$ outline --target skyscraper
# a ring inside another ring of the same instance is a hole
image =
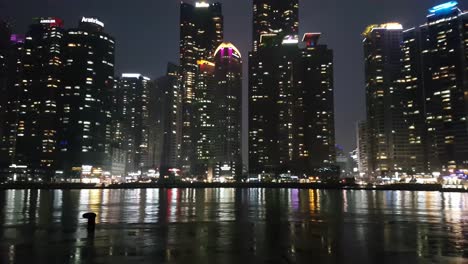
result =
[[[0,97],[0,165],[0,169],[3,168],[8,167],[10,162],[10,157],[8,145],[10,130],[10,126],[8,122],[8,115],[10,111],[8,109],[9,102],[9,98],[8,98],[10,94],[8,90],[8,79],[9,75],[8,68],[8,59],[10,51],[10,38],[11,32],[8,24],[4,21],[0,20],[0,92],[3,96]]]
[[[402,56],[401,47],[403,26],[397,23],[388,23],[386,24],[369,26],[363,34],[365,38],[364,45],[366,88],[367,116],[367,123],[370,147],[369,152],[370,157],[369,162],[369,169],[377,176],[383,175],[399,170],[398,150],[395,149],[397,142],[400,138],[398,129],[401,125],[402,119],[401,114],[399,92],[397,82],[401,74]]]
[[[467,62],[467,14],[460,11],[457,2],[452,1],[430,8],[426,24],[403,31],[401,25],[394,23],[370,26],[366,31],[364,40],[366,60],[367,125],[369,138],[369,173],[375,176],[386,175],[392,176],[401,173],[409,175],[440,172],[449,173],[467,169],[468,159],[468,136],[466,118],[468,109],[466,99],[467,70],[465,66]]]
[[[196,78],[196,82],[193,105],[193,120],[192,124],[193,140],[193,144],[195,152],[195,156],[191,166],[192,166],[191,171],[194,176],[205,178],[209,175],[212,175],[215,161],[214,162],[215,135],[216,120],[215,117],[215,90],[216,88],[214,76],[215,70],[215,63],[205,60],[200,60],[197,62],[198,68]]]
[[[361,177],[366,178],[369,176],[369,157],[370,159],[369,152],[369,138],[367,125],[366,121],[360,121],[357,125],[357,151],[358,169],[361,176]]]
[[[214,154],[215,166],[214,177],[219,179],[228,178],[239,178],[242,173],[241,142],[242,126],[242,61],[241,54],[237,48],[231,43],[222,43],[215,52],[214,57],[215,68],[214,73],[215,86],[214,93],[214,118],[215,122],[214,145]]]
[[[117,119],[119,124],[118,126],[121,130],[121,141],[119,145],[127,154],[126,173],[139,171],[142,173],[144,169],[148,169],[152,165],[149,160],[149,135],[150,131],[149,108],[149,95],[152,85],[150,79],[140,74],[130,73],[124,73],[121,77],[116,80],[114,92],[114,96],[117,98],[115,107],[117,108],[112,119]]]
[[[263,173],[275,175],[281,171],[287,171],[289,167],[289,163],[292,159],[293,136],[292,117],[292,88],[293,84],[292,80],[293,72],[292,66],[298,51],[297,42],[283,46],[282,37],[272,34],[262,36],[262,41],[259,45],[257,51],[249,54],[249,167],[250,173],[256,174]]]
[[[180,32],[180,73],[182,78],[183,100],[183,127],[182,134],[183,132],[181,163],[185,174],[190,174],[193,161],[195,160],[195,142],[193,139],[194,135],[193,112],[193,105],[195,93],[196,79],[196,74],[198,70],[197,62],[201,60],[210,60],[212,57],[216,48],[220,45],[223,39],[223,23],[222,8],[220,3],[214,3],[198,2],[194,5],[186,3],[181,3],[180,23],[181,27]]]
[[[249,55],[249,171],[253,174],[266,174],[276,176],[287,174],[303,176],[316,174],[324,168],[335,164],[335,156],[333,81],[333,52],[324,45],[318,45],[319,33],[306,33],[301,42],[298,35],[298,1],[254,1],[253,38],[253,50]]]
[[[49,17],[35,19],[29,29],[21,56],[21,63],[19,72],[18,111],[14,161],[17,165],[26,166],[31,180],[37,180],[40,174],[47,178],[51,177],[56,167],[58,116],[58,102],[59,92],[62,87],[62,69],[64,61],[64,32],[62,19]]]
[[[274,0],[254,0],[253,5],[253,51],[256,51],[260,44],[262,35],[273,33],[284,36],[289,35],[299,35],[299,1],[297,0],[284,1]]]
[[[255,174],[264,173],[274,175],[290,170],[293,153],[292,100],[293,83],[292,79],[293,73],[293,63],[298,53],[299,5],[297,1],[254,0],[253,5],[253,46],[252,51],[249,55],[249,172]]]
[[[467,121],[468,109],[468,12],[461,12],[456,3],[452,1],[430,8],[427,17],[427,23],[416,29],[421,49],[420,57],[414,57],[413,63],[417,63],[419,59],[422,64],[422,77],[424,90],[425,114],[427,130],[427,142],[428,166],[431,172],[449,172],[468,169],[468,125]]]
[[[104,32],[104,23],[95,18],[82,17],[78,27],[67,31],[65,37],[63,79],[60,91],[60,133],[58,142],[60,166],[60,171],[68,178],[76,178],[94,176],[100,176],[108,164],[111,156],[111,94],[114,82],[114,57],[115,41],[111,36]]]
[[[168,175],[170,169],[177,169],[180,156],[180,151],[182,139],[182,95],[179,71],[179,66],[169,62],[166,75],[156,80],[155,86],[150,90],[150,121],[155,123],[150,123],[150,154],[153,167],[158,168],[161,175]]]
[[[3,85],[1,93],[0,105],[1,109],[0,115],[1,122],[0,151],[0,171],[6,176],[10,175],[11,170],[19,174],[21,174],[15,170],[15,162],[16,144],[18,120],[19,108],[19,94],[21,86],[23,61],[25,53],[24,52],[25,35],[12,34],[10,38],[10,42],[7,49],[3,51],[5,57],[3,62],[7,64],[4,67]],[[20,167],[24,167],[26,165],[20,165]],[[23,171],[27,172],[27,168]]]
[[[325,166],[331,166],[335,163],[336,155],[335,147],[334,80],[333,51],[325,45],[319,43],[320,33],[306,33],[303,38],[305,47],[301,49],[295,64],[293,64],[294,70],[295,89],[293,91],[293,109],[294,113],[293,126],[295,126],[294,135],[296,138],[293,143],[294,154],[293,159],[297,161],[293,170],[298,174],[307,172],[311,173]]]
[[[402,113],[403,122],[401,126],[397,128],[400,133],[401,140],[396,142],[397,155],[401,156],[400,161],[400,165],[404,173],[416,174],[427,172],[427,155],[425,143],[426,143],[425,108],[424,92],[420,55],[420,51],[421,43],[420,38],[414,29],[403,31],[403,42],[401,43],[402,55],[401,75],[398,86],[398,93],[394,93],[399,96],[400,107],[398,108]]]

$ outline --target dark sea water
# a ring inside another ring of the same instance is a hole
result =
[[[468,263],[468,193],[413,192],[401,191],[262,189],[145,189],[97,190],[19,190],[0,191],[0,263],[351,263]],[[98,215],[95,234],[88,234],[85,220],[80,217],[84,212],[94,212]]]

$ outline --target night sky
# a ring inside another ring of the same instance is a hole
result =
[[[106,31],[115,37],[117,42],[116,61],[116,74],[123,72],[138,72],[153,78],[163,75],[168,61],[178,62],[179,18],[179,8],[180,0],[0,0],[0,18],[5,18],[12,22],[15,33],[25,33],[32,17],[45,16],[55,16],[63,18],[67,28],[77,26],[80,16],[97,17],[105,23]],[[329,45],[335,52],[335,102],[337,143],[350,152],[355,146],[355,122],[365,118],[364,78],[362,40],[361,33],[368,24],[396,21],[402,23],[407,28],[424,23],[427,9],[445,1],[437,0],[300,0],[300,28],[301,34],[305,32],[322,32],[321,43]],[[242,52],[245,66],[247,65],[247,55],[251,45],[251,32],[252,0],[219,0],[223,5],[223,11],[225,19],[225,41],[233,42]],[[247,92],[247,68],[244,66],[244,91]],[[468,2],[459,1],[461,8],[468,8]]]

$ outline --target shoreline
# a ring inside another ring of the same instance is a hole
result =
[[[364,190],[387,191],[428,191],[451,192],[458,192],[463,193],[468,192],[468,189],[456,188],[444,188],[439,184],[404,184],[378,185],[374,187],[355,185],[304,183],[138,183],[116,184],[106,186],[102,185],[74,183],[57,184],[49,183],[46,184],[42,183],[11,183],[9,184],[0,184],[0,190],[23,190],[27,189],[38,190],[57,190],[61,189],[65,190],[84,189],[152,189],[156,188],[161,189],[184,188],[184,189],[191,188],[197,189],[212,188],[224,188],[247,189],[251,188],[272,189],[304,189],[327,190]]]

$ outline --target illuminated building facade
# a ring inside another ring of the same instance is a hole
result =
[[[7,84],[6,86],[7,76],[7,56],[10,49],[10,45],[11,31],[9,25],[4,21],[0,20],[0,88],[2,92],[5,91]]]
[[[292,93],[293,97],[293,113],[294,117],[293,122],[293,159],[296,163],[292,171],[297,170],[298,174],[302,173],[313,172],[321,167],[334,165],[336,158],[335,144],[334,107],[334,82],[333,51],[325,45],[319,44],[320,33],[306,33],[303,38],[305,47],[300,49],[297,61],[293,66],[293,79],[295,87]]]
[[[260,43],[262,35],[273,33],[285,36],[288,35],[299,35],[299,1],[297,0],[282,1],[274,0],[253,0],[253,51],[256,51]]]
[[[60,169],[59,173],[63,173],[66,178],[76,178],[92,176],[98,177],[107,168],[111,158],[111,94],[114,83],[114,55],[115,43],[113,38],[104,31],[104,23],[94,18],[88,18],[82,17],[78,27],[67,31],[65,37],[63,77],[62,86],[60,94],[60,132],[58,144]]]
[[[179,70],[179,66],[169,63],[166,75],[156,80],[155,86],[150,90],[150,122],[154,122],[150,127],[150,151],[153,167],[158,168],[162,176],[168,173],[170,168],[177,168],[180,157],[180,153],[182,138],[182,94]]]
[[[369,138],[367,125],[366,121],[360,121],[357,125],[357,156],[358,170],[360,174],[361,177],[366,178],[368,177],[369,173]]]
[[[231,43],[222,43],[215,52],[214,59],[215,64],[214,75],[215,84],[214,95],[214,107],[215,113],[213,117],[215,121],[214,146],[214,161],[215,159],[214,177],[220,179],[226,178],[235,179],[239,178],[242,174],[241,142],[242,126],[242,61],[241,54],[237,48]]]
[[[126,170],[127,173],[142,172],[152,166],[149,160],[149,137],[150,133],[149,106],[149,95],[152,83],[149,78],[140,74],[130,73],[124,73],[115,81],[114,97],[116,97],[115,108],[113,119],[117,120],[120,138],[120,142],[119,147],[125,151],[127,155]]]
[[[180,11],[180,70],[183,94],[182,99],[183,119],[181,164],[184,174],[189,174],[193,168],[192,163],[196,160],[195,133],[195,127],[193,114],[194,114],[193,104],[196,100],[195,96],[196,82],[198,67],[197,62],[201,60],[211,60],[215,50],[221,43],[223,39],[223,24],[222,7],[220,3],[214,3],[198,2],[193,5],[186,3],[181,3]]]
[[[290,170],[293,153],[292,100],[293,83],[292,79],[293,73],[292,65],[298,53],[299,5],[297,0],[291,1],[255,0],[253,4],[253,49],[249,56],[249,170],[251,174],[266,174],[277,175]]]
[[[369,139],[369,174],[376,176],[406,174],[411,175],[427,173],[446,173],[468,169],[468,161],[467,86],[468,81],[467,58],[468,15],[459,10],[457,2],[452,1],[430,8],[427,17],[427,22],[421,26],[403,31],[401,25],[394,23],[370,26],[366,31],[364,40],[366,65],[367,122]]]
[[[19,104],[19,95],[21,79],[21,69],[23,65],[22,61],[24,57],[24,47],[25,37],[24,35],[12,34],[9,39],[10,41],[3,53],[5,57],[4,63],[6,63],[3,70],[2,85],[0,104],[1,109],[0,114],[1,123],[0,142],[0,172],[6,176],[11,172],[10,166],[14,167],[15,162],[16,140],[17,134],[16,136],[18,122]],[[25,171],[27,174],[27,168]]]
[[[449,2],[430,8],[426,24],[420,26],[416,31],[417,38],[420,42],[421,56],[414,59],[421,61],[422,77],[425,99],[425,119],[427,128],[427,142],[428,164],[429,172],[449,172],[468,169],[468,66],[468,12],[461,12],[456,2]]]
[[[259,46],[257,51],[249,54],[249,167],[250,173],[255,174],[265,173],[274,174],[279,170],[280,163],[279,138],[279,107],[277,106],[279,93],[278,86],[281,81],[279,78],[284,76],[279,72],[284,66],[292,63],[292,59],[285,56],[282,53],[289,53],[281,47],[281,39],[276,36],[264,36]],[[286,137],[285,146],[289,145],[289,137]],[[280,101],[280,104],[286,104],[286,98]],[[285,60],[285,64],[280,62]]]
[[[402,120],[401,116],[398,87],[397,82],[400,76],[402,55],[401,48],[403,27],[399,24],[395,23],[390,23],[386,24],[369,26],[363,34],[365,38],[363,42],[364,46],[366,86],[367,120],[367,124],[369,137],[369,169],[377,176],[385,175],[394,171],[398,171],[397,150],[395,150],[396,140],[399,140],[399,131],[396,131]]]
[[[11,160],[10,159],[9,146],[10,131],[11,127],[8,121],[8,116],[10,112],[8,108],[10,99],[8,98],[11,94],[8,83],[9,71],[8,62],[10,53],[11,45],[10,40],[11,32],[8,24],[4,21],[0,20],[0,92],[3,96],[0,97],[0,125],[0,148],[0,168],[7,168],[10,164]]]
[[[324,45],[318,45],[319,33],[306,33],[301,43],[298,36],[299,28],[299,1],[292,1],[255,0],[253,4],[253,50],[249,55],[249,173],[254,174],[265,174],[277,176],[285,174],[302,176],[315,174],[318,170],[335,165],[335,153],[333,83],[333,52]]]
[[[403,173],[412,174],[427,173],[427,158],[425,144],[426,127],[424,117],[424,92],[422,82],[422,76],[420,54],[420,48],[421,42],[414,30],[407,30],[403,32],[403,42],[401,43],[402,55],[401,75],[398,87],[398,98],[400,105],[401,116],[403,121],[400,126],[396,128],[399,132],[400,140],[396,141],[396,153],[399,157],[399,163]]]
[[[297,36],[279,36],[272,34],[262,36],[257,52],[250,53],[249,64],[249,160],[250,174],[268,174],[272,175],[291,174],[300,176],[311,175],[322,168],[333,166],[335,162],[335,154],[333,80],[333,53],[327,46],[318,44],[320,33],[306,33],[301,44]]]
[[[195,158],[192,164],[192,175],[200,177],[204,177],[212,173],[214,165],[214,159],[215,155],[214,151],[215,145],[215,129],[216,123],[215,116],[215,81],[214,77],[215,69],[215,63],[205,60],[201,60],[197,62],[198,64],[198,69],[196,77],[195,96],[193,104],[193,115],[194,119],[193,126],[193,136],[195,152]]]
[[[47,178],[51,177],[57,165],[56,160],[57,154],[58,104],[59,92],[62,87],[62,71],[64,60],[64,34],[63,23],[60,18],[37,18],[30,27],[25,40],[24,46],[18,60],[21,64],[19,67],[17,89],[18,87],[18,112],[15,144],[14,163],[18,165],[27,167],[27,173],[32,180],[38,180],[35,175],[42,175]]]

